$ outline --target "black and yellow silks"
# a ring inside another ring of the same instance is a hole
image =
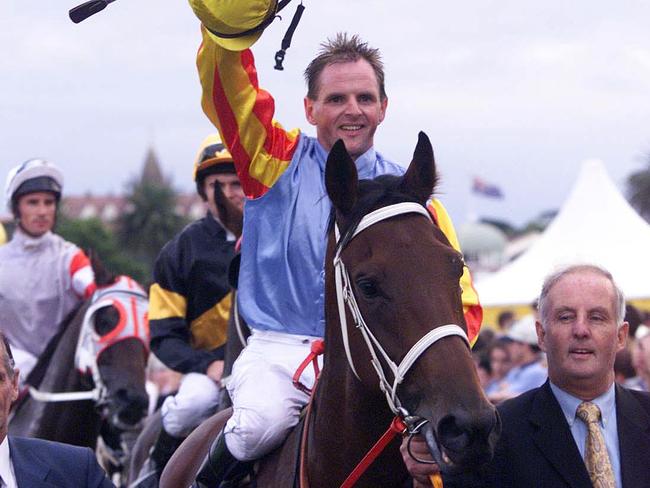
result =
[[[162,248],[154,269],[154,283],[151,287],[149,316],[151,333],[151,350],[160,360],[173,370],[186,374],[192,372],[205,374],[207,368],[214,360],[223,360],[231,302],[231,292],[228,280],[228,266],[234,254],[234,241],[227,240],[225,230],[209,213],[207,216],[190,224],[179,234]]]

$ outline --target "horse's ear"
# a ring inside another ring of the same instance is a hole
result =
[[[95,284],[99,287],[110,285],[116,281],[117,277],[112,273],[107,270],[101,261],[99,257],[97,252],[93,249],[87,249],[87,255],[90,259],[91,267],[93,271],[95,279]]]
[[[325,178],[326,189],[335,209],[343,215],[348,214],[356,202],[358,190],[358,179],[357,170],[353,160],[348,153],[342,140],[338,140],[331,149],[326,163]]]
[[[415,196],[418,202],[425,203],[433,193],[437,182],[437,176],[433,151],[432,146],[428,137],[424,132],[419,132],[418,141],[415,149],[413,158],[406,173],[403,178],[401,186],[404,191],[409,194]]]

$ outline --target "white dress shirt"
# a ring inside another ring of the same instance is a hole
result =
[[[16,478],[10,455],[9,442],[7,436],[6,436],[0,444],[0,477],[2,478],[2,482],[0,482],[0,487],[5,488],[17,488]]]

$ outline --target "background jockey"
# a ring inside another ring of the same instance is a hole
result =
[[[298,420],[301,407],[307,403],[309,396],[293,387],[291,379],[297,367],[309,354],[311,341],[324,335],[324,261],[331,204],[325,190],[324,171],[327,154],[337,139],[343,139],[362,180],[386,174],[402,175],[404,168],[387,160],[374,149],[374,132],[385,117],[387,105],[383,68],[379,53],[354,36],[340,35],[324,45],[320,55],[311,62],[305,73],[308,89],[304,104],[307,121],[315,127],[317,137],[311,137],[297,129],[286,131],[274,118],[275,103],[271,95],[260,88],[252,52],[248,49],[259,36],[259,32],[239,37],[232,36],[263,25],[276,14],[276,0],[189,0],[195,13],[203,23],[203,39],[197,61],[203,92],[202,105],[206,114],[219,130],[223,141],[230,150],[248,200],[246,204],[238,292],[239,311],[253,331],[247,346],[235,363],[228,388],[233,404],[233,415],[211,449],[210,455],[197,480],[208,486],[218,486],[220,481],[238,478],[247,467],[239,462],[257,459],[278,446]],[[481,309],[466,270],[461,281],[469,338],[475,339],[481,320]],[[454,246],[458,244],[451,221],[441,203],[432,198],[430,209],[437,223]],[[308,387],[312,387],[313,371],[307,370],[301,381]]]
[[[218,406],[228,320],[231,306],[230,286],[228,280],[228,266],[234,254],[235,241],[241,234],[244,195],[230,154],[215,134],[203,141],[194,165],[194,175],[197,191],[207,205],[207,215],[189,225],[162,248],[154,268],[154,283],[151,287],[149,313],[151,336],[151,349],[158,358],[170,368],[184,374],[178,393],[167,398],[161,407],[163,427],[150,455],[150,461],[142,467],[139,486],[156,486],[162,470],[178,445],[199,423],[214,413]]]
[[[25,380],[52,337],[56,334],[63,319],[85,299],[90,297],[95,290],[94,277],[89,260],[81,249],[52,232],[63,188],[63,175],[56,166],[42,159],[30,159],[11,170],[7,178],[5,193],[7,207],[13,214],[17,225],[10,242],[0,247],[0,315],[3,321],[5,333],[12,346],[16,365]]]

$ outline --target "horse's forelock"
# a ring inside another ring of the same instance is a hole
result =
[[[393,175],[383,175],[371,180],[359,180],[359,196],[356,204],[350,213],[346,218],[344,223],[339,223],[341,235],[341,238],[337,245],[337,251],[346,245],[361,221],[365,215],[378,208],[394,204],[405,202],[412,202],[422,204],[414,196],[403,191],[401,184],[404,178]],[[335,209],[332,209],[328,230],[330,233],[333,229],[336,215]]]

